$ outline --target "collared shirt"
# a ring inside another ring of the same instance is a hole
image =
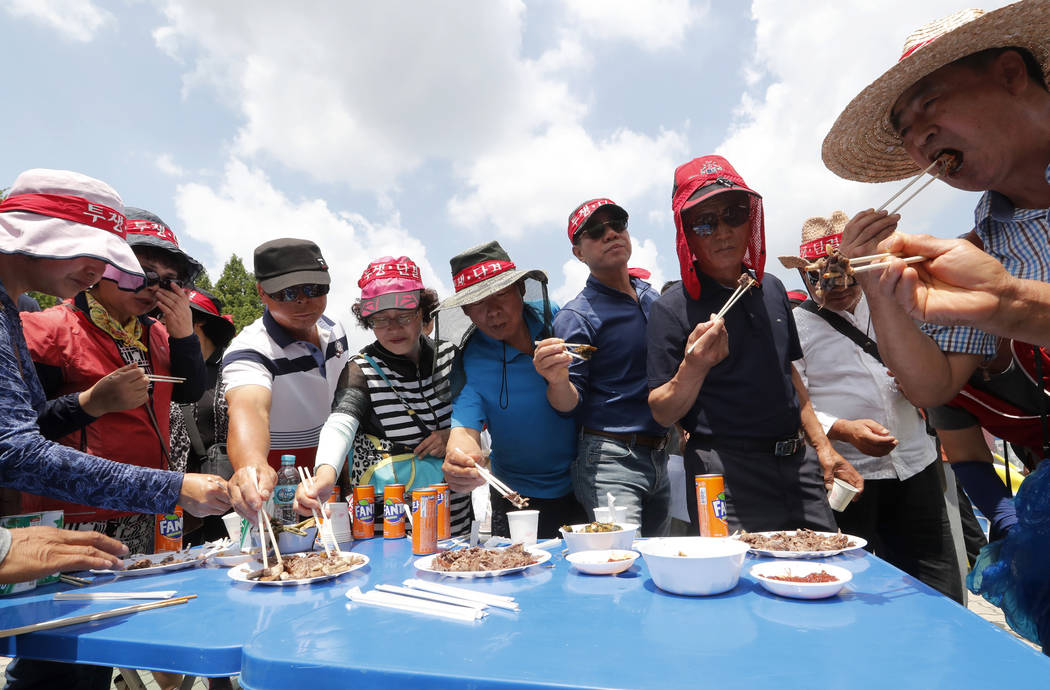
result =
[[[865,479],[906,479],[918,473],[937,458],[936,449],[919,412],[900,392],[886,368],[818,315],[799,309],[794,312],[804,357],[796,361],[795,365],[806,384],[815,412],[826,433],[838,419],[870,419],[882,424],[898,441],[898,445],[887,455],[880,457],[867,456],[847,441],[833,441],[834,448],[853,465]],[[874,340],[875,336],[866,299],[862,298],[853,312],[831,310]],[[815,456],[813,448],[806,450]]]
[[[994,190],[984,193],[975,209],[975,231],[984,246],[984,251],[998,260],[1010,274],[1022,279],[1050,282],[1050,209],[1016,209],[1008,198]],[[994,356],[998,342],[996,336],[971,327],[959,326],[937,326],[926,323],[922,329],[932,337],[943,351]],[[1050,165],[1044,173],[1050,184]]]
[[[646,331],[651,306],[660,295],[646,282],[632,276],[631,283],[637,293],[637,302],[624,292],[606,286],[591,275],[580,294],[558,312],[553,321],[554,334],[569,343],[588,344],[597,347],[590,360],[585,361],[574,358],[570,366],[570,380],[581,398],[572,413],[582,427],[617,433],[638,433],[659,436],[667,431],[653,419],[648,403],[649,388],[646,373]]]
[[[260,319],[246,327],[233,339],[223,358],[222,375],[226,392],[244,385],[259,385],[271,390],[270,429],[270,464],[279,467],[279,456],[286,453],[295,455],[297,464],[312,466],[320,431],[330,412],[334,393],[341,373],[349,357],[346,334],[341,324],[323,315],[316,324],[320,347],[306,341],[297,340],[278,324],[267,309]]]
[[[487,426],[492,439],[491,461],[494,473],[514,490],[526,496],[541,498],[559,498],[571,492],[570,466],[576,455],[576,426],[573,419],[558,414],[546,399],[547,382],[536,372],[531,356],[486,335],[478,330],[471,337],[463,352],[463,365],[466,376],[466,383],[453,402],[452,427],[464,427],[480,431]],[[542,329],[542,323],[532,308],[527,306],[524,314],[531,337],[536,340]]]
[[[174,509],[181,490],[182,475],[173,472],[149,469],[101,459],[45,439],[39,432],[37,424],[38,411],[44,408],[45,395],[38,379],[22,332],[18,311],[5,289],[0,282],[0,393],[0,486],[92,506],[145,513],[167,513]]]
[[[772,274],[766,273],[760,286],[752,287],[723,317],[729,340],[729,355],[710,370],[693,405],[681,421],[687,432],[729,437],[780,440],[796,434],[800,427],[800,405],[792,381],[792,362],[802,356],[795,324],[783,284]],[[652,305],[648,329],[648,378],[650,389],[662,386],[674,377],[684,356],[687,339],[697,324],[706,321],[723,306],[735,288],[727,288],[698,270],[701,287],[700,300],[692,300],[680,284],[673,286]]]

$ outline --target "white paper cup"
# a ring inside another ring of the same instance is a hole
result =
[[[246,552],[250,550],[252,543],[250,531],[250,524],[234,511],[222,516],[222,520],[227,530],[229,537],[234,544],[239,546],[242,552]]]
[[[605,506],[603,507],[596,507],[594,510],[595,520],[599,522],[608,523],[622,524],[627,522],[627,506],[614,506],[614,516],[610,516],[609,508]]]
[[[855,496],[859,493],[859,490],[850,484],[843,480],[835,478],[831,489],[828,494],[828,500],[831,508],[836,511],[843,512]]]
[[[326,511],[331,522],[331,528],[333,533],[338,541],[348,540],[352,538],[348,503],[344,502],[332,502],[326,504]]]
[[[507,517],[509,526],[511,541],[515,544],[520,543],[528,545],[537,543],[538,519],[539,514],[537,510],[520,510],[507,512]]]

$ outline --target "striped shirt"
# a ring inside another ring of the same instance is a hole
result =
[[[296,464],[312,467],[320,430],[329,414],[338,379],[349,357],[346,334],[340,323],[322,315],[317,324],[321,348],[305,341],[296,340],[276,322],[267,310],[261,318],[246,327],[233,339],[224,356],[222,374],[226,392],[243,385],[259,385],[271,390],[270,429],[270,464],[278,468],[280,454],[288,453],[296,455]]]
[[[984,251],[998,260],[1010,274],[1022,279],[1050,282],[1050,209],[1016,209],[1008,198],[994,191],[988,191],[981,198],[975,210],[975,231],[984,246]],[[942,351],[971,354],[979,354],[989,357],[994,356],[998,340],[996,336],[971,327],[924,324],[923,329],[938,345]],[[1044,173],[1050,184],[1050,165]]]

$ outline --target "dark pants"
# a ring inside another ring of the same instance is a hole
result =
[[[6,683],[5,690],[20,690],[62,688],[66,690],[109,690],[113,673],[112,667],[77,664],[22,658],[16,658],[8,665],[5,672]]]
[[[562,525],[586,523],[586,513],[571,492],[561,498],[542,498],[528,497],[529,501],[527,508],[539,511],[537,535],[539,539],[560,537],[558,530]],[[491,515],[491,532],[493,536],[510,537],[507,515],[508,508],[513,508],[509,501],[490,487]]]
[[[730,531],[745,530],[751,532],[781,530],[793,530],[804,527],[819,531],[835,531],[835,521],[827,501],[822,472],[818,460],[808,458],[804,449],[791,456],[778,457],[769,452],[721,448],[704,448],[690,440],[684,455],[684,466],[687,484],[687,504],[692,535],[700,533],[695,493],[695,476],[699,474],[720,474],[724,478],[728,527]]]
[[[838,526],[846,533],[862,537],[868,541],[867,549],[876,555],[959,603],[963,602],[963,586],[943,494],[938,462],[934,461],[917,474],[902,481],[894,478],[865,480],[864,492],[842,512],[836,515]]]
[[[968,567],[972,568],[981,549],[989,542],[974,513],[972,503],[956,476],[956,487],[958,495],[958,502],[963,535],[964,547],[966,551]]]

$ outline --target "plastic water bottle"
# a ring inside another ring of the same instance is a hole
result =
[[[293,506],[295,495],[300,479],[295,467],[295,455],[286,454],[281,456],[281,468],[278,472],[273,496],[274,504],[274,517],[282,524],[293,524],[299,521]]]

